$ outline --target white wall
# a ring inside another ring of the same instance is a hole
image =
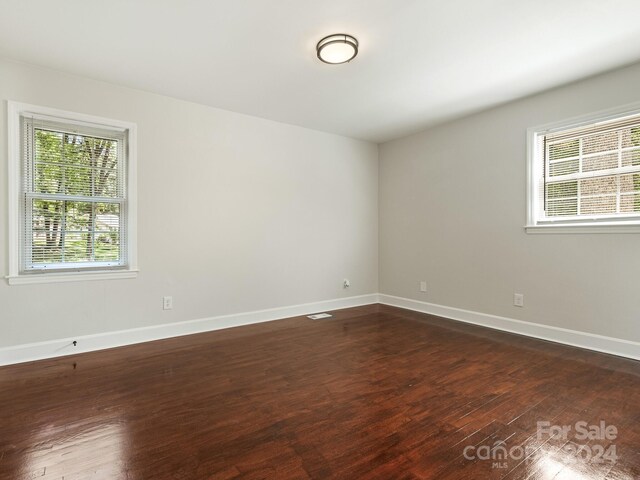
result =
[[[3,106],[0,121],[0,212],[0,272],[7,273],[7,218],[6,99],[134,122],[138,124],[138,249],[140,273],[137,279],[12,286],[0,281],[0,347],[195,319],[377,292],[378,186],[378,151],[374,144],[246,116],[35,67],[0,61],[0,97]],[[174,310],[162,311],[162,295],[174,296]],[[351,289],[342,290],[342,279],[351,279]]]
[[[453,307],[640,342],[640,297],[638,291],[640,268],[640,234],[597,234],[533,235],[525,233],[526,179],[526,128],[621,105],[640,101],[640,63],[633,66],[515,102],[381,145],[380,150],[380,289],[382,293]],[[512,307],[514,291],[525,294],[525,308]],[[418,291],[419,280],[428,281],[428,293]]]
[[[0,347],[128,329],[378,292],[378,272],[381,293],[640,342],[640,297],[637,293],[640,236],[631,234],[533,235],[525,234],[525,128],[640,100],[640,64],[496,108],[380,146],[380,183],[378,191],[378,149],[376,145],[207,107],[35,67],[0,60],[0,193],[0,272],[7,274],[6,99],[136,122],[139,130],[139,275],[138,279],[10,286],[0,280]],[[512,294],[525,293],[525,309],[512,307]],[[174,296],[174,310],[161,310],[162,295]],[[418,293],[418,280],[428,281],[428,294]],[[353,282],[350,291],[340,288],[345,276]]]

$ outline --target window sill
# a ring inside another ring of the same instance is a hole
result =
[[[583,224],[537,225],[528,225],[524,227],[527,234],[617,234],[640,233],[640,223],[632,223],[581,223]]]
[[[6,277],[9,285],[69,282],[79,281],[102,280],[129,279],[136,278],[138,274],[138,270],[120,270],[118,271],[99,271],[87,272],[51,273],[20,275],[11,275]]]

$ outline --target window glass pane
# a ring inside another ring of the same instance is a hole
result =
[[[607,176],[603,177],[599,177],[586,179],[580,181],[580,190],[581,196],[589,196],[607,194],[616,193],[617,189],[617,180],[615,176]]]
[[[120,204],[98,203],[96,206],[96,221],[95,254],[96,260],[105,261],[116,261],[120,256],[120,239],[119,235],[120,227]]]
[[[95,173],[96,176],[95,181],[95,195],[102,197],[118,197],[122,195],[118,190],[117,163],[115,160],[113,163],[107,162],[112,167],[105,169],[97,169]]]
[[[44,264],[57,263],[62,261],[62,250],[60,247],[56,248],[52,248],[48,235],[42,231],[34,231],[32,235],[32,264]],[[54,239],[53,241],[57,244],[58,240]]]
[[[618,131],[611,131],[600,134],[588,136],[583,138],[583,149],[582,154],[585,155],[593,153],[615,150],[618,150]]]
[[[65,222],[66,231],[87,231],[91,230],[92,220],[92,210],[93,206],[92,203],[86,202],[79,202],[67,201],[65,204],[66,217]]]
[[[583,159],[583,172],[589,172],[610,169],[618,167],[618,156],[617,152],[612,154],[607,154],[594,156]]]
[[[579,152],[579,139],[573,139],[575,140],[564,141],[566,142],[554,143],[549,145],[549,159],[554,160],[571,157],[578,156]]]
[[[589,197],[581,199],[581,204],[580,213],[587,215],[600,215],[616,213],[616,195],[611,196]]]
[[[630,194],[622,195],[620,201],[620,207],[621,213],[633,213],[640,212],[640,193]]]
[[[63,167],[58,164],[36,163],[34,167],[35,176],[34,181],[34,191],[38,193],[46,193],[48,194],[63,193],[62,175]]]
[[[562,199],[558,200],[547,200],[547,208],[546,210],[547,216],[553,217],[554,216],[558,216],[577,215],[577,199]]]
[[[120,219],[119,204],[97,203],[96,206],[96,230],[109,232],[118,231],[120,226]]]
[[[631,174],[629,175],[624,175],[620,176],[620,192],[640,192],[640,174]]]
[[[31,217],[32,219],[32,245],[31,252],[34,263],[43,263],[60,262],[62,258],[62,234],[63,212],[63,201],[57,201],[33,200],[32,205]]]
[[[35,162],[61,163],[62,159],[62,133],[39,129],[35,129]]]
[[[64,262],[87,262],[92,260],[93,248],[93,236],[92,232],[69,232],[64,234]]]
[[[579,160],[577,159],[554,163],[549,165],[549,177],[578,173],[579,167]]]
[[[81,135],[64,134],[64,157],[68,164],[87,167],[91,167],[91,160],[86,147],[85,137]]]
[[[89,156],[92,166],[100,168],[106,168],[117,156],[117,141],[113,140],[94,137],[84,137],[84,150]]]
[[[547,185],[547,199],[554,199],[566,197],[577,197],[577,181],[570,181],[568,182],[551,183]]]
[[[640,166],[640,149],[635,150],[631,150],[622,152],[622,167],[635,166]]]
[[[95,237],[95,259],[98,261],[117,261],[120,256],[120,245],[119,234],[115,231],[106,232],[102,231],[100,232],[96,232]]]
[[[65,180],[64,178],[65,189],[65,193],[69,195],[88,196],[92,196],[92,189],[91,185],[92,179],[92,169],[82,166],[75,165],[67,161],[68,165],[64,167]]]
[[[640,126],[636,126],[628,129],[622,130],[621,134],[622,138],[622,148],[629,147],[640,146]]]
[[[33,230],[38,230],[56,232],[62,223],[63,201],[34,200],[32,210],[32,226]]]

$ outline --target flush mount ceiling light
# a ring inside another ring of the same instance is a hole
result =
[[[358,42],[356,38],[347,34],[332,34],[321,39],[316,46],[317,54],[318,58],[325,63],[332,64],[340,64],[349,62],[358,54]]]

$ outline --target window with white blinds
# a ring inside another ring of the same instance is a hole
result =
[[[586,224],[603,226],[610,225],[634,225],[640,223],[640,114],[627,113],[567,127],[558,127],[531,132],[529,165],[530,185],[529,226],[582,226]]]
[[[18,244],[14,277],[87,272],[131,271],[130,213],[131,183],[127,180],[130,173],[130,128],[69,118],[68,111],[63,118],[27,110],[16,113],[17,128],[20,144],[14,153],[19,156],[13,178],[19,177],[19,184],[15,189],[18,224],[16,239]]]

